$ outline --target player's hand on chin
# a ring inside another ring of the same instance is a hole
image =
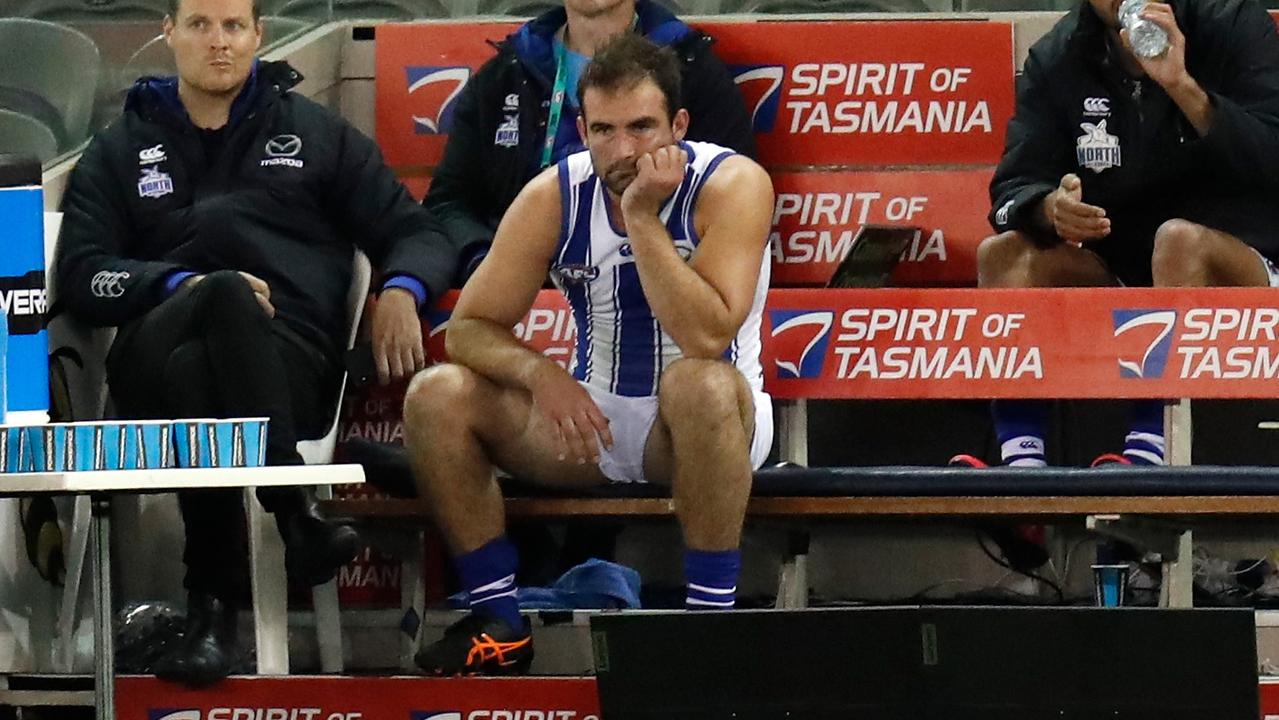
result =
[[[688,160],[686,151],[677,145],[668,145],[641,156],[637,161],[637,175],[622,194],[621,202],[623,213],[629,216],[637,213],[656,214],[663,202],[673,194],[683,180]]]

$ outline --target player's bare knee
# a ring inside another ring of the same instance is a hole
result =
[[[749,396],[740,372],[734,367],[723,361],[682,359],[667,367],[662,374],[659,392],[659,407],[663,419],[672,429],[688,422],[704,427],[741,414],[742,399]]]
[[[1154,235],[1154,246],[1151,261],[1153,274],[1158,284],[1165,284],[1159,281],[1173,281],[1186,275],[1196,275],[1203,271],[1209,261],[1210,247],[1204,242],[1202,226],[1182,219],[1172,219],[1161,224]]]
[[[457,422],[459,413],[470,407],[476,387],[476,377],[472,370],[456,364],[440,364],[428,368],[416,374],[410,383],[405,395],[403,415],[407,428],[411,431],[426,429],[438,424],[449,425],[462,425]],[[436,423],[443,418],[450,418],[448,423]]]
[[[1027,251],[1031,244],[1028,238],[1018,231],[1008,231],[1003,233],[985,238],[979,245],[976,254],[979,281],[980,285],[1002,284],[1002,280],[1012,269]]]

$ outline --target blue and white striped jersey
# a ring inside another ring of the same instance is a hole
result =
[[[567,156],[558,164],[562,214],[560,240],[552,260],[551,277],[571,305],[577,330],[573,377],[607,392],[625,396],[656,396],[661,371],[682,356],[679,347],[662,329],[645,298],[628,238],[616,229],[605,193],[607,189],[594,173],[588,151]],[[681,144],[690,157],[684,180],[659,213],[678,251],[686,260],[693,255],[700,241],[694,226],[694,212],[700,190],[719,164],[734,152],[709,143],[687,142]],[[762,393],[761,340],[761,317],[769,281],[769,254],[764,253],[751,311],[724,356],[744,375],[753,390]]]

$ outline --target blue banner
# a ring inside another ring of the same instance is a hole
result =
[[[8,412],[48,412],[48,339],[44,324],[46,304],[42,189],[38,186],[0,188],[0,307],[7,317],[8,339],[4,377]]]

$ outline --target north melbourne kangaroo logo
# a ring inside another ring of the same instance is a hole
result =
[[[414,130],[416,134],[447,134],[450,130],[456,101],[469,79],[471,72],[470,67],[460,66],[443,67],[427,66],[408,66],[406,70],[409,95],[412,99]]]
[[[773,310],[769,312],[772,327],[771,337],[775,340],[774,344],[778,349],[774,360],[780,378],[820,378],[824,365],[830,332],[834,319],[834,311],[782,310]]]
[[[1079,124],[1083,134],[1076,139],[1077,162],[1080,166],[1098,173],[1112,167],[1118,167],[1122,165],[1121,149],[1118,137],[1107,132],[1107,120],[1102,120],[1095,124],[1085,122]]]
[[[781,89],[785,71],[784,66],[774,65],[744,65],[730,68],[735,82],[746,101],[747,108],[750,110],[753,130],[758,133],[772,132],[781,105]]]
[[[1118,361],[1121,378],[1159,378],[1163,376],[1172,344],[1173,333],[1178,317],[1177,311],[1169,309],[1112,309],[1113,337],[1121,340]]]

